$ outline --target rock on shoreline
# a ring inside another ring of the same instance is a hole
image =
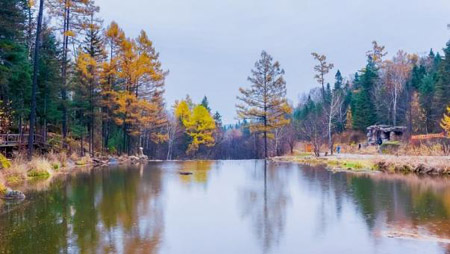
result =
[[[14,190],[12,190],[8,188],[6,191],[6,192],[1,198],[5,200],[13,201],[17,201],[24,200],[26,198],[25,194],[20,191]]]

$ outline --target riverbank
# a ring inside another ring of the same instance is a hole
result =
[[[376,171],[390,173],[414,173],[424,175],[450,175],[450,156],[409,156],[379,155],[344,154],[328,156],[316,157],[310,154],[299,154],[300,155],[274,157],[270,160],[281,162],[292,162],[311,165],[324,165],[331,170],[367,171]]]
[[[81,170],[89,170],[96,167],[121,164],[132,164],[147,161],[147,157],[129,156],[104,156],[92,158],[88,156],[79,157],[75,154],[68,156],[63,153],[56,154],[51,153],[44,156],[34,157],[30,162],[22,157],[18,157],[10,161],[3,157],[0,160],[2,167],[0,170],[0,199],[15,199],[16,193],[12,190],[26,191],[32,189],[45,189],[52,178],[77,172]]]

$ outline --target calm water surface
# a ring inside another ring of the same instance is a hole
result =
[[[441,178],[436,179],[411,176],[368,175],[344,173],[332,173],[321,168],[285,163],[269,163],[265,166],[263,161],[200,161],[196,162],[172,162],[150,163],[144,166],[114,167],[105,170],[96,170],[53,181],[48,190],[28,193],[28,200],[19,205],[3,204],[0,217],[0,253],[171,253],[175,254],[226,253],[413,253],[450,253],[450,180]],[[192,171],[193,175],[183,176],[177,173],[181,170]],[[403,237],[392,239],[392,233]]]

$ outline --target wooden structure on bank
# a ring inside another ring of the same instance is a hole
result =
[[[379,125],[372,125],[367,128],[367,136],[368,144],[371,145],[375,145],[379,143],[379,139],[383,143],[387,141],[400,141],[404,138],[404,134],[407,129],[405,126],[401,126]]]
[[[411,138],[412,141],[422,141],[422,140],[426,141],[434,139],[439,139],[446,138],[446,137],[445,133],[441,132],[443,133],[428,134],[412,135]]]
[[[11,155],[13,150],[15,150],[25,148],[28,146],[28,140],[29,134],[0,134],[0,152],[1,152],[6,155],[9,156]],[[47,149],[47,143],[45,138],[41,135],[36,134],[35,133],[34,138],[33,146],[39,150],[43,150]]]
[[[416,135],[412,135],[410,139],[411,144],[414,145],[428,144],[427,145],[435,144],[439,143],[450,148],[450,136],[446,135],[446,133],[442,132],[443,133],[424,134]]]

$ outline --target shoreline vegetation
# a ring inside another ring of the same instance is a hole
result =
[[[81,157],[74,153],[70,157],[63,153],[56,154],[50,153],[43,156],[33,157],[30,162],[26,158],[18,157],[10,161],[4,157],[0,156],[2,167],[0,171],[0,200],[18,200],[26,198],[22,192],[31,189],[45,189],[48,185],[44,183],[49,183],[54,178],[62,175],[66,175],[76,173],[82,170],[90,170],[97,168],[111,165],[132,164],[143,163],[149,161],[145,155],[137,156],[115,156],[107,155],[109,156],[91,157],[88,155]]]
[[[3,157],[0,160],[3,168],[0,171],[0,199],[6,199],[8,193],[15,194],[13,190],[17,189],[23,191],[30,189],[46,189],[39,186],[39,182],[50,182],[53,177],[75,173],[81,170],[91,170],[95,168],[112,165],[131,164],[143,163],[161,160],[149,160],[147,156],[143,155],[127,156],[112,156],[112,155],[96,157],[91,157],[88,155],[81,157],[75,153],[68,157],[65,153],[50,153],[43,156],[35,157],[30,161],[19,156],[10,161]],[[314,166],[323,165],[329,170],[362,173],[375,173],[375,172],[400,175],[405,174],[410,174],[436,176],[450,176],[450,156],[422,156],[402,155],[398,156],[394,155],[356,154],[343,154],[317,157],[312,153],[298,153],[300,154],[273,157],[268,160],[275,162],[297,163]]]
[[[314,156],[313,154],[304,153],[297,155],[282,156],[271,158],[272,161],[279,162],[290,162],[311,165],[325,165],[329,170],[336,171],[369,172],[395,173],[400,174],[408,174],[412,173],[420,175],[446,176],[450,176],[450,156],[419,156],[403,155],[399,156],[393,155],[373,155],[347,154],[319,157]]]

